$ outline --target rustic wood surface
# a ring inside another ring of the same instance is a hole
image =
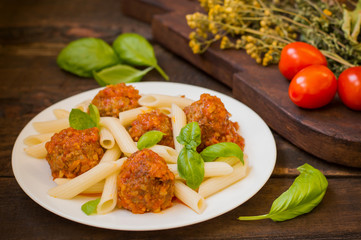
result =
[[[186,59],[233,89],[233,96],[245,103],[252,108],[279,134],[297,146],[314,155],[328,161],[361,168],[361,112],[351,110],[344,106],[337,97],[325,107],[315,110],[304,110],[299,108],[291,102],[288,96],[288,89],[289,81],[283,77],[276,66],[261,67],[243,51],[235,50],[222,50],[216,45],[207,50],[205,54],[199,55],[193,54],[188,45],[188,36],[191,30],[186,24],[185,15],[198,11],[202,11],[197,1],[183,0],[176,1],[158,0],[135,0],[123,5],[124,13],[128,15],[152,24],[153,38],[169,50]]]
[[[209,88],[232,96],[232,89],[216,80],[165,49],[154,41],[150,25],[125,16],[121,12],[121,2],[117,0],[102,1],[98,0],[90,1],[83,0],[63,1],[18,1],[8,0],[0,2],[0,74],[1,78],[0,93],[0,136],[2,140],[0,144],[0,239],[361,239],[361,169],[351,168],[323,161],[296,147],[279,135],[274,133],[277,146],[277,160],[276,167],[269,181],[256,195],[244,204],[221,216],[205,222],[181,228],[159,231],[134,232],[109,230],[86,226],[60,217],[39,206],[24,193],[15,180],[11,166],[11,155],[14,142],[22,129],[34,116],[47,107],[65,98],[84,91],[98,87],[94,80],[76,77],[59,69],[56,64],[56,56],[67,43],[81,37],[100,37],[111,43],[121,32],[136,32],[143,35],[152,42],[159,63],[168,74],[172,82],[180,82]],[[242,222],[236,220],[237,216],[262,214],[268,211],[274,199],[287,189],[298,174],[296,168],[304,163],[308,163],[322,171],[330,182],[324,200],[312,212],[289,221],[276,223],[269,220]],[[145,77],[144,81],[164,81],[156,72],[152,71]]]

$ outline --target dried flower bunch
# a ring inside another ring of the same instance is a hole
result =
[[[256,62],[265,66],[278,63],[282,48],[289,43],[296,41],[303,41],[311,44],[318,48],[328,59],[330,69],[337,75],[346,68],[354,66],[361,65],[361,37],[360,33],[361,21],[361,0],[357,4],[353,3],[354,10],[348,10],[345,5],[336,0],[287,0],[283,1],[277,0],[270,1],[254,0],[199,0],[201,5],[205,9],[205,13],[198,12],[186,16],[188,24],[194,31],[190,33],[190,40],[189,45],[195,54],[202,53],[214,42],[220,41],[220,49],[232,48],[237,49],[244,49]]]

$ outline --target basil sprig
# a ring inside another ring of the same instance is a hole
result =
[[[88,114],[84,112],[79,109],[72,109],[69,115],[69,121],[70,127],[71,127],[78,130],[82,130],[95,127],[99,127],[100,115],[98,110],[96,106],[92,104],[90,104],[88,108],[89,110],[89,114]]]
[[[147,132],[140,137],[137,143],[137,147],[140,151],[141,150],[145,148],[149,148],[153,146],[158,143],[162,138],[166,134],[160,131],[153,130]]]
[[[328,182],[326,178],[319,170],[314,168],[310,164],[305,164],[297,168],[300,172],[300,175],[296,178],[294,182],[287,191],[282,194],[274,201],[268,214],[256,216],[247,216],[237,218],[240,220],[257,220],[270,218],[274,221],[283,221],[288,220],[309,212],[315,208],[319,204],[323,198],[326,192],[328,186]]]
[[[179,136],[176,137],[177,141],[184,146],[178,156],[177,162],[177,166],[178,172],[181,177],[186,180],[187,185],[193,189],[197,189],[203,180],[204,176],[204,161],[212,161],[219,157],[225,157],[234,156],[238,158],[243,162],[243,153],[240,147],[236,144],[227,142],[215,144],[210,146],[206,148],[200,153],[197,152],[197,148],[201,142],[201,130],[197,122],[189,123],[181,129]]]
[[[98,199],[87,201],[89,202],[84,203],[81,207],[81,209],[84,213],[88,215],[95,214],[97,213],[97,207],[100,201],[100,198],[96,198]]]

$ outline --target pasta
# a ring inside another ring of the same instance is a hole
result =
[[[149,107],[139,107],[134,109],[133,109],[122,112],[119,113],[119,120],[123,126],[127,126],[131,124],[137,117],[140,114],[146,113],[151,111],[153,109]]]
[[[102,147],[106,149],[110,149],[115,145],[115,141],[113,136],[111,132],[106,128],[101,126],[99,134],[100,136],[100,143]]]
[[[151,94],[149,95],[145,95],[140,98],[138,102],[140,105],[144,106],[161,108],[162,107],[171,107],[172,103],[178,105],[182,109],[187,106],[193,103],[193,100],[187,99],[187,98],[172,96],[157,94]]]
[[[186,116],[182,109],[177,105],[176,104],[172,104],[171,111],[172,111],[172,115],[171,119],[172,121],[173,135],[175,148],[177,151],[179,153],[183,147],[177,140],[176,138],[180,133],[181,129],[186,125]]]
[[[184,203],[197,213],[199,214],[203,212],[206,206],[206,204],[204,198],[199,194],[192,189],[190,188],[182,182],[176,179],[175,184],[175,196]]]
[[[174,149],[170,147],[162,145],[155,145],[149,148],[150,149],[155,152],[160,156],[168,163],[177,163],[178,152]]]
[[[43,134],[31,135],[25,138],[23,143],[29,146],[36,145],[50,140],[53,135],[53,133],[45,133]]]
[[[231,174],[233,172],[233,168],[227,163],[223,162],[205,162],[204,165],[204,177],[208,177],[223,176]],[[180,177],[177,168],[177,164],[168,164],[169,169],[172,171],[176,178],[176,179],[180,179]]]
[[[70,113],[69,112],[69,111],[62,109],[55,109],[54,108],[53,113],[57,119],[63,119],[68,118]]]
[[[29,155],[33,157],[41,159],[46,157],[47,153],[45,146],[46,142],[43,142],[38,144],[30,146],[24,149],[25,152]]]
[[[101,194],[103,192],[105,181],[103,180],[95,184],[81,192],[81,194]],[[70,181],[72,179],[66,178],[57,178],[53,181],[59,185],[61,185],[65,183]]]
[[[106,178],[105,182],[104,187],[100,201],[98,204],[97,209],[97,213],[100,214],[105,214],[112,211],[115,208],[117,200],[117,177],[119,173],[119,169],[118,171],[112,174]]]
[[[53,133],[58,132],[64,129],[69,127],[69,120],[67,119],[56,119],[58,120],[53,120],[41,122],[34,122],[33,125],[34,129],[40,133]]]

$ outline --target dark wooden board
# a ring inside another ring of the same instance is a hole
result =
[[[171,1],[161,0],[135,0],[131,1],[124,1],[123,8],[124,14],[152,24],[153,38],[165,47],[198,67],[233,89],[233,96],[241,101],[257,112],[271,128],[291,142],[302,149],[322,159],[335,163],[353,167],[361,167],[361,112],[353,111],[345,107],[337,97],[327,106],[316,110],[307,110],[299,108],[292,103],[288,97],[288,82],[279,72],[277,66],[261,67],[243,51],[230,50],[222,51],[217,46],[213,46],[202,55],[194,55],[188,46],[188,36],[191,30],[186,24],[185,15],[200,10],[199,2],[186,0]]]

